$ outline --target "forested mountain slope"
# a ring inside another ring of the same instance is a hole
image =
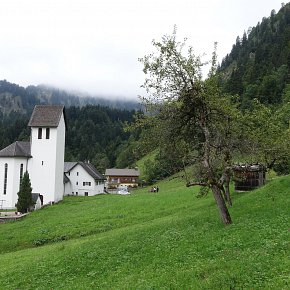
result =
[[[282,6],[278,14],[273,9],[269,18],[264,17],[261,22],[255,27],[250,28],[243,34],[242,38],[238,37],[230,52],[223,60],[219,69],[223,86],[225,91],[232,94],[237,94],[241,96],[242,107],[248,107],[252,99],[256,98],[265,104],[277,104],[281,103],[284,95],[290,94],[290,88],[286,85],[290,84],[290,3]]]

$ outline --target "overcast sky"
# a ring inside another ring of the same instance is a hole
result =
[[[43,84],[48,84],[67,89],[77,90],[103,96],[135,98],[142,93],[140,86],[144,80],[142,66],[137,59],[153,51],[151,43],[152,39],[158,40],[165,34],[171,34],[176,23],[177,35],[180,40],[187,36],[189,45],[193,46],[196,54],[207,53],[210,59],[214,41],[218,42],[219,61],[229,52],[238,35],[242,36],[244,30],[256,25],[264,17],[269,17],[272,9],[278,12],[281,7],[281,1],[275,0],[90,0],[0,0],[0,78],[23,86]]]

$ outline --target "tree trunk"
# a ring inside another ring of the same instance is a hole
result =
[[[203,165],[206,170],[207,174],[207,177],[210,182],[209,183],[215,199],[217,205],[219,210],[221,219],[224,224],[231,224],[232,222],[229,212],[222,194],[222,191],[217,182],[212,182],[216,180],[215,179],[214,167],[213,167],[211,158],[210,157],[211,148],[210,147],[210,139],[211,141],[209,128],[207,127],[206,116],[206,112],[202,111],[201,113],[200,124],[204,134],[204,153]]]
[[[225,188],[225,192],[226,200],[230,207],[231,205],[232,207],[232,202],[230,192],[230,183],[229,185],[230,181],[228,180],[227,179],[224,186]]]
[[[227,207],[224,199],[222,195],[221,189],[216,185],[212,185],[211,188],[212,191],[217,205],[218,207],[221,219],[224,224],[231,224],[232,222],[230,214]]]

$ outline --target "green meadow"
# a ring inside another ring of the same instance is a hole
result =
[[[197,199],[197,188],[186,188],[183,180],[174,177],[158,183],[160,189],[159,193],[149,193],[147,188],[134,191],[129,196],[101,195],[93,197],[67,197],[60,203],[32,213],[20,221],[0,224],[0,250],[1,256],[0,289],[231,289],[290,289],[289,240],[290,176],[274,179],[258,190],[244,193],[233,193],[233,206],[230,210],[233,220],[233,225],[225,226],[220,222],[218,212],[211,194]]]

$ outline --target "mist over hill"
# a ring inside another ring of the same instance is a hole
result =
[[[123,98],[120,99],[116,98],[107,98],[96,96],[91,96],[87,94],[79,92],[72,92],[44,85],[23,87],[5,80],[0,80],[0,113],[7,115],[12,112],[16,112],[30,115],[35,105],[40,104],[62,104],[68,107],[72,106],[81,107],[87,105],[99,105],[114,108],[130,110],[140,109],[140,106],[137,101],[127,100]]]

